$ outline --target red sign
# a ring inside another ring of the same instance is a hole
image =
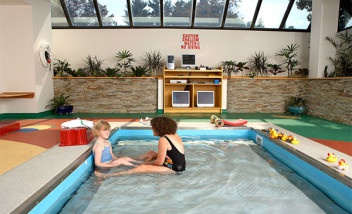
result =
[[[183,34],[182,39],[181,49],[200,49],[200,45],[199,36],[198,34]]]

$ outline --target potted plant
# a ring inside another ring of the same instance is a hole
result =
[[[292,44],[290,45],[289,45],[285,48],[281,49],[276,55],[277,56],[281,56],[283,59],[283,63],[287,65],[286,66],[288,73],[288,77],[292,76],[292,72],[295,66],[299,65],[299,61],[295,59],[297,57],[298,53],[296,52],[299,47],[300,46],[296,44]]]
[[[131,67],[132,73],[133,76],[136,77],[140,77],[148,74],[149,68],[148,70],[147,66],[134,66],[136,67]]]
[[[103,76],[103,72],[102,65],[104,61],[104,60],[99,59],[95,56],[93,57],[89,55],[85,58],[87,59],[84,61],[86,63],[86,67],[84,69],[85,72],[86,70],[87,76],[94,76],[96,77]]]
[[[120,69],[118,68],[111,68],[109,67],[104,70],[101,71],[105,74],[105,76],[109,77],[113,77],[117,76],[119,77],[122,75],[120,74],[119,73]]]
[[[226,60],[228,61],[224,61],[222,62],[223,68],[223,72],[228,74],[226,75],[229,77],[231,77],[232,72],[236,72],[236,62],[232,60]]]
[[[152,75],[158,75],[162,70],[164,66],[164,61],[162,53],[159,51],[152,51],[150,52],[146,52],[145,55],[142,59],[142,60],[144,63],[146,68],[151,71]]]
[[[345,33],[341,32],[336,35],[336,38],[330,37],[326,37],[326,40],[332,44],[335,49],[336,52],[335,57],[329,57],[329,59],[333,66],[333,71],[329,74],[326,76],[333,77],[345,77],[352,76],[352,34],[351,34],[347,31],[343,32]]]
[[[249,69],[249,67],[245,66],[247,63],[248,62],[239,62],[237,63],[236,64],[236,70],[240,72],[242,75],[243,76],[242,72],[245,70]]]
[[[51,110],[56,113],[59,114],[71,114],[73,110],[73,105],[72,105],[68,102],[68,98],[71,96],[69,95],[60,94],[62,95],[54,97],[53,98],[49,100],[49,104],[44,108]]]
[[[307,77],[309,74],[309,69],[307,68],[299,68],[298,71],[295,71],[295,75],[298,76],[303,77]]]
[[[72,73],[72,69],[70,68],[70,64],[65,60],[56,59],[54,64],[54,68],[53,70],[54,72],[54,76],[58,76],[62,77],[67,76],[71,73]]]
[[[263,52],[258,52],[260,53],[255,52],[254,56],[250,59],[250,67],[251,71],[253,71],[251,74],[251,76],[255,76],[260,74],[261,75],[267,75],[267,62],[270,57],[270,55],[268,55]],[[254,75],[253,73],[254,72]]]
[[[129,73],[132,66],[132,62],[135,62],[135,58],[134,60],[133,55],[130,51],[126,50],[122,50],[117,52],[115,57],[118,59],[117,62],[117,67],[120,71],[121,70],[123,76],[126,76],[128,72]]]
[[[299,115],[305,112],[306,112],[307,108],[306,104],[306,100],[301,97],[293,96],[291,96],[289,100],[287,105],[287,109],[290,113],[295,115]]]
[[[276,64],[269,64],[266,66],[270,69],[267,70],[275,76],[279,73],[281,73],[285,71],[281,69],[280,65]]]

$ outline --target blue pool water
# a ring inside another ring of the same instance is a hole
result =
[[[132,213],[130,211],[150,213],[207,213],[211,212],[230,213],[238,212],[245,213],[295,213],[299,212],[308,213],[348,213],[340,207],[349,206],[340,202],[340,206],[333,202],[352,194],[350,188],[346,188],[337,181],[328,176],[315,171],[309,164],[303,163],[295,156],[281,148],[261,134],[249,129],[234,130],[178,130],[184,141],[186,148],[187,170],[181,175],[135,175],[116,177],[102,180],[92,176],[85,182],[60,213],[95,213],[103,210],[115,213]],[[156,149],[157,138],[153,137],[150,130],[118,130],[110,139],[114,143],[119,142],[114,148],[115,152],[123,155],[136,156],[142,152],[151,149]],[[303,169],[305,176],[312,177],[320,182],[316,186],[324,186],[324,182],[328,182],[329,186],[333,185],[336,189],[331,193],[323,188],[324,194],[296,173]],[[49,201],[58,201],[52,204],[43,202],[39,204],[46,204],[51,212],[66,203],[67,198],[55,200],[53,196]],[[77,170],[85,174],[90,174],[92,161],[90,156]],[[295,172],[283,164],[270,153],[277,153],[277,157],[294,163]],[[33,211],[41,207],[37,206]],[[72,177],[83,177],[76,175]]]

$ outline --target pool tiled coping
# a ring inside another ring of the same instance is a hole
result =
[[[1,213],[10,213],[19,208],[23,211],[28,209],[29,204],[33,204],[33,201],[40,200],[44,192],[51,192],[47,189],[63,177],[71,172],[72,165],[78,165],[84,160],[80,158],[82,155],[89,156],[93,141],[89,145],[62,147],[56,146],[44,152],[31,160],[0,176],[0,190],[1,194],[0,199],[2,202],[0,206]],[[352,157],[346,154],[340,152],[279,127],[268,123],[252,122],[245,125],[249,127],[260,130],[271,127],[277,129],[281,132],[294,135],[300,140],[300,144],[294,145],[285,142],[281,142],[291,148],[298,151],[314,160],[327,167],[328,171],[335,171],[340,175],[350,180],[352,179],[352,167],[345,171],[337,170],[337,163],[330,163],[324,160],[328,152],[334,152],[339,159],[344,158],[348,164],[352,164]],[[179,129],[202,129],[206,130],[215,129],[231,129],[235,127],[224,127],[218,128],[208,122],[186,122],[180,121],[178,124]],[[140,128],[150,128],[149,123],[129,122],[110,122],[113,128],[117,127]]]

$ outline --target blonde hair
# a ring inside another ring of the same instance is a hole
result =
[[[98,120],[98,121],[94,123],[94,125],[93,132],[95,137],[99,136],[98,135],[100,130],[111,130],[111,125],[105,120]]]

